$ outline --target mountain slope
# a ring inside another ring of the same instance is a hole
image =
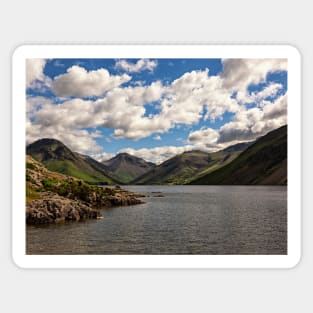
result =
[[[275,130],[260,138],[253,144],[243,152],[233,161],[221,168],[192,181],[191,184],[230,185],[252,185],[256,184],[265,185],[283,185],[287,184],[287,125]]]
[[[41,139],[27,146],[26,150],[27,154],[31,155],[34,159],[42,163],[50,170],[72,176],[83,180],[90,183],[109,184],[117,183],[117,181],[108,175],[104,166],[104,165],[86,156],[81,155],[72,151],[60,141],[53,139]]]
[[[180,184],[185,184],[198,177],[223,166],[231,161],[238,156],[241,151],[249,145],[248,142],[237,147],[233,147],[232,151],[227,151],[227,149],[210,154],[202,151],[191,151],[185,152],[170,159],[157,166],[153,169],[137,179],[131,182],[132,184],[169,184],[173,185]]]
[[[112,176],[116,177],[119,181],[123,183],[127,183],[133,180],[149,171],[156,166],[154,164],[146,161],[140,158],[131,155],[126,153],[120,153],[111,159],[103,162],[102,163],[112,175]]]

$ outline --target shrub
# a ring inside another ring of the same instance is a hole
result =
[[[26,164],[26,168],[28,169],[35,170],[36,168],[36,166],[32,163],[27,162]]]
[[[51,179],[47,178],[48,179],[44,179],[41,181],[45,190],[48,191],[55,191],[55,187],[56,187],[55,185],[57,184],[58,180],[54,178]]]

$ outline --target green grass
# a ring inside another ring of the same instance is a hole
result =
[[[113,182],[105,176],[97,173],[87,173],[89,172],[82,170],[84,169],[78,169],[71,161],[67,160],[50,160],[45,162],[44,163],[44,164],[49,170],[62,173],[66,175],[72,176],[83,180],[87,182],[94,183],[100,183],[98,182],[110,184]]]
[[[40,198],[40,197],[37,192],[37,191],[30,187],[29,184],[26,184],[26,202],[29,202]]]
[[[199,178],[212,172],[219,169],[224,166],[231,162],[232,161],[239,156],[241,152],[233,152],[227,160],[223,162],[224,161],[217,162],[215,163],[211,166],[199,173],[197,176]],[[214,158],[213,160],[218,160],[218,158]]]
[[[231,162],[192,181],[191,184],[258,184],[264,180],[268,175],[272,173],[275,169],[283,160],[287,158],[287,128],[281,126],[281,128],[271,132],[258,140]],[[274,180],[272,184],[276,184]]]

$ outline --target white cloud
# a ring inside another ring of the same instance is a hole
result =
[[[236,100],[231,98],[231,93],[224,89],[222,85],[222,80],[217,76],[209,76],[208,70],[202,71],[194,71],[186,73],[182,76],[174,81],[167,89],[167,96],[161,104],[162,108],[162,114],[165,118],[170,120],[174,123],[192,124],[197,122],[202,118],[204,106],[207,111],[205,119],[215,120],[216,118],[220,117],[227,111],[233,112],[237,110],[238,106]]]
[[[73,122],[73,116],[65,114],[77,114],[73,108],[76,106],[75,101],[66,104],[67,108],[59,108],[63,105],[55,105],[49,99],[42,97],[28,97],[26,103],[26,144],[29,144],[41,138],[54,138],[60,140],[74,151],[81,153],[95,153],[101,151],[102,147],[99,146],[94,139],[101,137],[100,131],[96,130],[89,132],[76,126]]]
[[[54,125],[73,128],[102,127],[114,129],[113,136],[117,138],[139,139],[149,136],[154,133],[163,133],[180,124],[190,125],[195,124],[202,118],[212,120],[222,117],[225,112],[237,112],[242,110],[235,99],[231,99],[231,94],[222,88],[222,80],[215,76],[210,77],[207,71],[194,71],[185,74],[168,86],[162,86],[161,82],[155,82],[148,86],[131,86],[123,88],[117,87],[107,92],[105,97],[94,101],[78,99],[72,99],[58,105],[47,103],[35,114],[36,123],[48,127]],[[158,113],[147,116],[146,105],[156,101],[160,103]],[[277,90],[278,86],[271,87],[267,90]],[[269,94],[266,89],[260,93]],[[204,116],[204,108],[206,108],[206,112]]]
[[[37,81],[43,81],[45,80],[45,76],[43,71],[46,64],[46,60],[44,59],[27,59],[26,62],[26,87],[28,88],[33,87],[33,86],[36,82]]]
[[[151,72],[155,69],[157,65],[157,61],[146,59],[141,59],[136,62],[137,63],[132,63],[125,60],[118,60],[115,65],[116,70],[117,69],[121,69],[128,72],[140,72],[146,70],[150,71]]]
[[[285,95],[280,97],[274,102],[267,101],[263,101],[262,105],[263,105],[264,118],[267,120],[281,118],[287,118],[287,95]]]
[[[93,158],[99,162],[105,161],[110,159],[114,157],[116,155],[113,153],[109,153],[103,152],[101,153],[91,154],[92,159]]]
[[[262,106],[258,108],[258,107],[247,109],[242,105],[240,109],[235,115],[231,122],[226,123],[217,130],[210,128],[203,129],[189,133],[188,142],[196,148],[209,152],[216,151],[237,143],[241,142],[254,140],[279,127],[287,124],[287,95],[283,95],[275,100],[274,102],[267,101],[263,101]]]
[[[152,138],[155,140],[161,141],[160,140],[162,139],[160,135],[157,135]]]
[[[207,147],[215,147],[217,142],[219,138],[219,132],[211,128],[206,128],[208,129],[204,129],[196,131],[191,132],[188,137],[188,142],[192,144],[202,144],[206,146]]]
[[[180,154],[186,151],[190,151],[194,148],[190,145],[191,146],[182,146],[178,147],[174,146],[166,146],[151,148],[146,148],[135,150],[137,149],[127,148],[120,150],[120,152],[125,152],[135,156],[139,157],[156,164],[159,164],[172,157],[178,154]]]
[[[266,73],[277,69],[284,68],[285,64],[282,60],[265,60],[266,65],[261,66],[258,60],[223,60],[230,77],[222,76],[209,76],[209,70],[187,72],[170,84],[164,86],[159,80],[149,85],[144,85],[121,87],[122,81],[127,80],[130,76],[113,76],[103,69],[88,72],[79,66],[73,66],[64,74],[57,77],[53,83],[54,90],[59,88],[59,94],[66,97],[70,95],[80,97],[94,96],[106,93],[103,97],[96,100],[72,99],[59,104],[53,104],[51,100],[41,97],[27,98],[27,137],[28,143],[43,137],[51,137],[61,140],[77,152],[101,155],[101,149],[94,139],[100,134],[96,131],[88,132],[85,128],[97,129],[102,127],[113,129],[113,137],[118,138],[126,138],[135,140],[153,135],[155,140],[161,139],[161,134],[181,125],[191,126],[197,124],[201,119],[213,121],[217,119],[222,119],[225,112],[231,112],[235,114],[233,119],[218,129],[207,128],[195,131],[190,133],[185,147],[162,147],[150,149],[130,150],[125,152],[139,153],[141,157],[158,163],[176,154],[181,153],[189,149],[198,149],[211,152],[241,141],[252,140],[273,129],[286,124],[287,120],[287,96],[281,96],[274,101],[282,88],[282,84],[272,83],[266,86],[263,90],[249,94],[245,88],[252,82],[261,81],[266,77]],[[231,84],[238,75],[242,78],[242,82],[237,83],[239,87],[236,100],[232,97],[235,85],[230,89]],[[148,114],[148,106],[156,102],[157,113]],[[248,109],[244,104],[253,101],[258,103],[258,107]],[[244,63],[243,70],[235,62]],[[230,66],[233,70],[237,69],[240,73],[231,71]],[[251,74],[247,69],[251,69]]]
[[[264,82],[268,73],[279,71],[283,71],[287,70],[287,59],[225,59],[222,61],[223,65],[223,70],[221,74],[221,78],[223,79],[223,84],[225,88],[232,90],[238,90],[245,91],[250,84],[257,84],[261,82]]]
[[[286,124],[287,122],[287,95],[283,95],[273,102],[265,102],[261,108],[242,109],[241,111],[237,112],[235,116],[231,122],[225,124],[220,128],[219,133],[220,137],[219,138],[218,143],[230,143],[236,141],[254,140],[260,136],[264,135],[270,131]]]
[[[171,85],[163,86],[159,83],[154,83],[149,86],[143,87],[131,87],[120,89],[116,89],[108,93],[105,99],[99,103],[99,110],[108,113],[114,108],[114,115],[108,114],[109,127],[115,128],[114,137],[121,138],[137,139],[146,137],[156,132],[162,133],[167,131],[176,125],[181,124],[191,125],[197,123],[203,116],[204,106],[206,109],[206,118],[215,119],[222,116],[227,111],[234,112],[239,108],[236,100],[231,98],[231,94],[222,88],[222,82],[220,78],[214,76],[210,77],[207,70],[203,71],[192,71],[175,80]],[[146,110],[143,104],[160,100],[159,113],[149,116],[145,116]],[[123,110],[118,108],[123,105]],[[103,125],[107,125],[106,121]]]
[[[43,105],[47,104],[51,104],[51,100],[41,96],[36,97],[32,97],[28,96],[26,99],[26,113],[29,118],[33,116],[35,112],[41,109]]]
[[[242,104],[251,103],[255,103],[260,104],[263,100],[268,98],[271,97],[275,97],[278,93],[283,87],[283,85],[278,83],[271,83],[268,85],[262,90],[258,92],[253,92],[249,94],[247,90],[243,91],[239,91],[236,96],[237,101]]]
[[[122,84],[131,80],[130,76],[126,74],[120,75],[111,75],[106,69],[102,68],[97,70],[89,71],[82,67],[75,65],[69,68],[68,68],[66,73],[55,77],[52,83],[52,89],[56,95],[64,97],[78,97],[82,98],[87,97],[99,96],[103,95],[107,91],[119,86]]]
[[[168,129],[170,125],[166,125],[162,126],[160,121],[155,118],[153,123],[150,123],[151,118],[144,116],[145,112],[144,104],[149,101],[157,101],[161,96],[162,89],[160,82],[154,82],[150,86],[142,87],[138,87],[116,88],[108,92],[105,98],[94,101],[79,99],[72,99],[56,105],[44,97],[36,98],[29,97],[27,104],[29,114],[32,118],[32,124],[29,119],[29,122],[27,134],[29,142],[42,137],[53,137],[58,139],[65,138],[68,130],[72,136],[77,135],[76,141],[80,141],[79,136],[90,139],[84,141],[84,145],[80,146],[70,139],[66,140],[69,145],[75,148],[78,152],[99,150],[97,146],[88,132],[82,132],[81,128],[93,128],[100,127],[113,128],[115,137],[125,137],[135,139],[147,136],[161,128]]]

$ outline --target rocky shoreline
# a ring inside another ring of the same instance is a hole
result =
[[[26,171],[26,223],[34,225],[75,221],[100,218],[101,214],[99,210],[115,206],[124,206],[144,203],[140,198],[145,196],[144,195],[124,190],[118,186],[106,187],[91,186],[78,179],[47,170],[42,164],[27,156]]]
[[[123,192],[117,192],[114,196],[109,196],[101,206],[98,204],[96,208],[85,202],[76,199],[76,200],[63,197],[51,192],[45,192],[41,194],[41,199],[34,200],[27,203],[26,210],[26,224],[43,224],[64,222],[100,218],[101,214],[99,210],[115,206],[123,206],[139,204],[144,202],[137,198],[137,195],[123,190]]]

